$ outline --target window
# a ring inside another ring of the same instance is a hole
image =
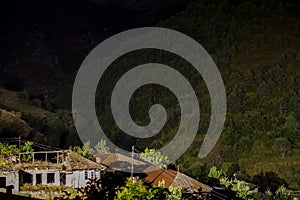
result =
[[[36,174],[36,184],[42,184],[42,174]]]
[[[6,188],[6,177],[0,177],[0,188]]]
[[[95,179],[95,174],[93,170],[91,173],[91,179]]]
[[[86,181],[89,177],[88,176],[88,171],[85,171],[85,179]]]
[[[66,185],[66,173],[60,173],[60,185]]]
[[[47,183],[54,183],[54,175],[56,174],[52,173],[48,173],[47,176]]]
[[[23,175],[23,181],[24,185],[26,183],[32,184],[33,180],[33,178],[32,174],[31,174],[24,172]]]

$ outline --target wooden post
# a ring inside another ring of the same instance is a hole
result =
[[[19,165],[21,162],[21,155],[20,151],[21,145],[21,136],[19,136]]]
[[[64,151],[62,154],[62,163],[64,163],[65,153]]]
[[[34,152],[30,153],[32,154],[32,161],[33,165],[35,160],[34,159],[34,154],[35,156]]]
[[[45,162],[48,162],[48,155],[47,157],[48,153],[46,151],[45,156]]]
[[[133,162],[134,150],[134,146],[132,146],[132,156],[131,154],[132,159],[130,160],[132,160],[131,167],[131,179],[133,182]]]
[[[59,164],[59,152],[57,152],[57,164]]]

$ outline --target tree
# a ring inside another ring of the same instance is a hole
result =
[[[208,177],[212,178],[216,178],[218,179],[226,176],[225,172],[221,169],[222,170],[218,170],[217,167],[214,166],[210,168],[210,173],[209,171]]]
[[[7,157],[15,155],[20,152],[19,151],[19,150],[16,145],[10,145],[6,143],[0,143],[0,153],[2,157]]]
[[[147,147],[143,153],[141,153],[140,157],[141,159],[150,163],[154,165],[159,167],[163,167],[165,168],[169,162],[169,161],[168,157],[161,154],[161,152],[157,151],[154,149],[149,149]]]
[[[107,140],[101,139],[94,148],[95,148],[97,154],[100,153],[108,153],[110,150],[111,149],[107,146],[106,141]]]
[[[0,161],[0,167],[6,167],[11,165],[14,163],[10,160],[5,158],[18,154],[16,153],[19,153],[19,150],[16,145],[10,145],[6,143],[0,143],[0,156],[1,154]]]
[[[275,192],[280,186],[285,185],[285,186],[287,185],[286,181],[278,176],[278,175],[273,172],[267,172],[264,174],[262,173],[258,175],[254,175],[253,179],[252,177],[252,181],[255,185],[256,184],[260,186],[259,190],[264,192],[268,190],[270,190],[271,193],[275,193]]]
[[[232,184],[232,191],[235,191],[236,192],[236,196],[243,199],[249,199],[247,198],[251,195],[250,188],[244,181],[240,181],[238,180],[237,182]]]
[[[158,186],[153,186],[149,187],[145,186],[141,180],[135,181],[137,182],[132,182],[132,180],[128,179],[127,180],[126,185],[120,188],[120,189],[117,193],[116,200],[136,200],[143,199],[150,200],[154,199],[175,200],[180,200],[182,196],[182,192],[181,188],[172,188],[168,189],[164,187],[164,182],[160,182]]]
[[[90,141],[87,141],[82,147],[78,146],[77,146],[72,147],[71,145],[70,149],[75,152],[82,156],[87,158],[91,158],[93,155],[94,150],[90,147]]]
[[[290,199],[290,194],[287,189],[283,184],[282,186],[281,186],[277,189],[275,193],[276,195],[275,194],[275,199],[282,200],[286,200]]]
[[[33,144],[34,143],[29,141],[27,142],[23,145],[20,148],[20,152],[33,152],[34,150],[32,146]],[[32,157],[32,155],[30,154],[23,154],[21,157],[21,158],[23,162],[27,162],[31,161]]]
[[[280,156],[281,158],[285,158],[284,157],[292,154],[292,148],[291,144],[286,138],[280,137],[276,139],[275,140],[273,144],[273,148],[275,155]]]
[[[182,189],[177,187],[166,189],[163,181],[157,186],[147,186],[140,180],[134,182],[129,178],[125,179],[125,174],[121,172],[110,172],[106,171],[101,175],[101,179],[97,180],[90,180],[85,187],[78,189],[76,194],[74,195],[68,191],[64,191],[64,195],[60,197],[55,197],[56,200],[78,200],[82,199],[89,200],[99,199],[110,200],[133,200],[146,199],[150,200],[154,199],[175,200],[180,200],[182,196]]]

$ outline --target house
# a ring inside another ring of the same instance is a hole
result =
[[[169,169],[161,168],[153,166],[150,166],[143,171],[146,175],[146,177],[142,180],[146,183],[157,186],[160,182],[164,181],[165,185],[165,187],[169,188],[170,187],[177,187],[184,188],[182,189],[188,188],[191,190],[196,191],[200,190],[206,192],[211,192],[212,188],[188,176],[178,171],[176,171]]]
[[[98,163],[100,163],[116,171],[130,172],[133,165],[134,171],[138,171],[141,172],[151,165],[150,163],[147,163],[141,160],[134,154],[134,158],[131,157],[131,155],[126,155],[118,153],[100,153],[95,157],[95,161]]]
[[[99,179],[101,174],[100,172],[106,169],[106,167],[100,164],[83,157],[74,152],[68,150],[64,151],[46,151],[38,152],[22,153],[21,155],[31,154],[32,158],[32,162],[20,162],[9,169],[4,170],[0,170],[0,187],[4,188],[12,187],[14,191],[18,192],[20,189],[20,187],[27,183],[34,185],[40,184],[45,185],[65,186],[69,187],[78,188],[85,186],[89,179]]]
[[[96,162],[100,163],[113,169],[117,171],[126,171],[130,172],[131,165],[136,170],[142,173],[134,174],[140,177],[146,184],[155,185],[157,186],[160,182],[165,181],[165,188],[174,187],[188,188],[192,190],[200,190],[209,192],[212,188],[184,174],[174,170],[157,167],[151,164],[141,160],[135,155],[134,159],[129,156],[117,153],[103,153],[96,156]]]

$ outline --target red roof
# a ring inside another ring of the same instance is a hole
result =
[[[147,176],[143,179],[146,182],[153,185],[157,185],[161,182],[164,181],[165,185],[166,188],[173,187],[190,188],[196,190],[200,188],[204,191],[210,191],[211,189],[210,187],[204,184],[203,184],[196,180],[180,172],[168,169],[155,167],[154,166],[150,166],[144,171]]]
[[[190,188],[197,191],[200,187],[204,191],[210,191],[211,189],[210,187],[186,175],[176,171],[170,169],[160,168],[144,162],[137,159],[133,159],[133,163],[134,163],[135,167],[140,166],[142,170],[146,177],[142,179],[145,182],[152,185],[157,185],[164,180],[166,188],[173,187]],[[114,166],[114,169],[116,169],[116,163],[121,162],[132,163],[132,157],[124,155],[115,153],[106,153],[104,154],[99,154],[97,157],[98,162],[107,166]]]

